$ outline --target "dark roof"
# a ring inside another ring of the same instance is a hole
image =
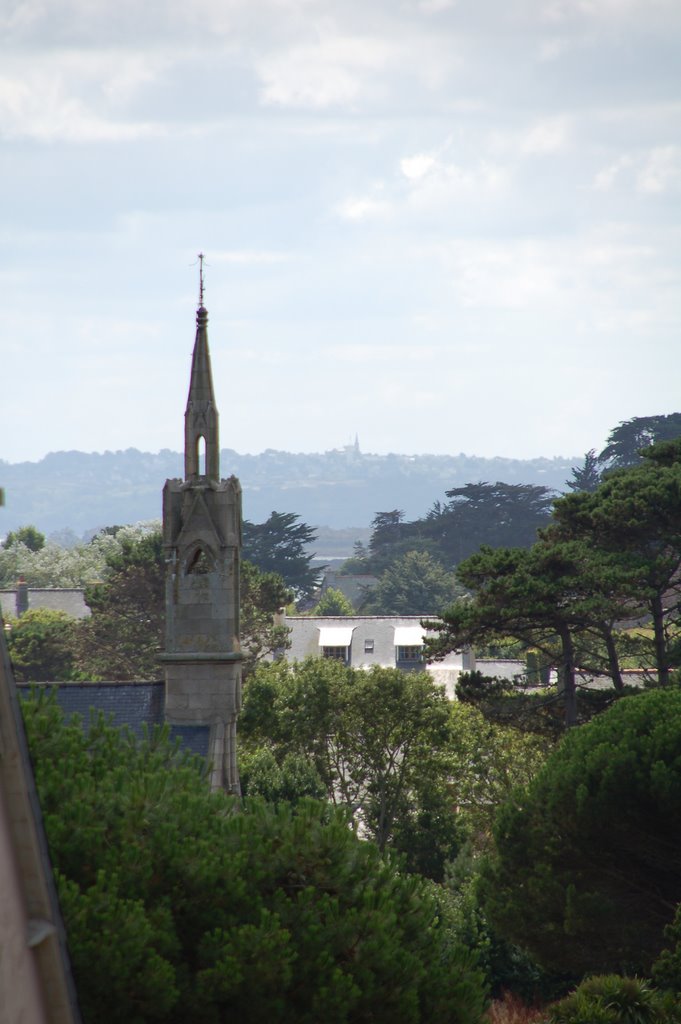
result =
[[[145,682],[52,682],[36,684],[21,683],[17,686],[24,696],[33,685],[55,689],[57,702],[67,718],[79,713],[87,727],[92,713],[102,712],[117,727],[128,726],[139,739],[148,731],[164,724],[165,696],[165,687],[162,681]],[[179,739],[181,747],[204,758],[208,756],[209,729],[207,725],[170,726],[170,737]]]
[[[209,733],[209,727],[204,725],[170,725],[170,734],[172,739],[179,739],[181,748],[204,758],[208,757]]]

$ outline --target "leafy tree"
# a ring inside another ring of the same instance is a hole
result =
[[[75,621],[63,612],[50,609],[28,609],[20,618],[8,620],[10,628],[7,632],[8,647],[16,679],[24,681],[62,681],[74,678],[73,638]]]
[[[606,446],[598,456],[598,463],[608,469],[625,468],[640,464],[643,450],[655,443],[673,440],[681,437],[681,413],[673,413],[668,415],[659,415],[647,417],[636,417],[622,422],[610,432]]]
[[[282,652],[290,646],[289,631],[285,626],[277,625],[274,618],[275,614],[290,601],[291,595],[282,578],[276,573],[263,573],[248,561],[242,561],[241,566],[240,592],[241,612],[241,644],[244,657],[243,664],[243,674],[245,679],[263,659],[275,652]]]
[[[92,612],[91,617],[81,621],[77,641],[77,656],[80,669],[92,678],[107,678],[124,680],[157,678],[158,672],[157,655],[163,644],[165,592],[165,569],[161,531],[154,531],[138,539],[124,538],[120,544],[110,549],[106,557],[107,573],[105,581],[86,587],[85,598]]]
[[[409,552],[417,551],[430,556],[445,568],[450,569],[477,551],[483,545],[494,547],[507,546],[528,547],[536,540],[538,529],[548,524],[553,495],[547,488],[539,486],[478,482],[446,491],[449,502],[436,501],[424,518],[409,522],[404,522],[404,513],[399,510],[377,514],[374,520],[368,556],[363,562],[354,557],[351,561],[352,570],[380,574]]]
[[[269,518],[262,524],[254,524],[247,521],[243,522],[243,557],[255,565],[261,572],[279,574],[298,599],[310,597],[318,585],[321,567],[316,568],[311,565],[314,554],[308,554],[307,549],[317,536],[313,528],[299,521],[300,517],[293,513],[272,512]]]
[[[10,531],[7,535],[3,545],[5,549],[10,548],[18,544],[22,544],[31,551],[34,552],[41,550],[45,545],[45,537],[33,524],[18,528],[16,531]]]
[[[577,723],[577,673],[580,666],[592,671],[610,666],[621,688],[617,650],[611,642],[615,619],[626,608],[611,591],[621,581],[610,561],[579,541],[555,541],[548,533],[530,549],[484,548],[459,566],[456,579],[470,592],[470,599],[458,602],[442,614],[441,621],[428,623],[439,636],[426,642],[432,656],[440,657],[452,650],[462,649],[511,637],[543,652],[558,665],[566,726]],[[605,659],[599,658],[598,644],[603,644]]]
[[[552,747],[551,742],[544,737],[524,733],[512,728],[490,722],[475,707],[456,701],[450,706],[450,731],[446,749],[446,759],[451,795],[472,836],[474,849],[484,849],[491,832],[496,810],[517,787],[527,785],[542,767]]]
[[[627,589],[635,607],[629,607],[621,617],[650,616],[653,638],[650,652],[660,685],[667,685],[670,677],[671,661],[670,654],[678,628],[681,558],[681,439],[655,445],[646,451],[641,465],[610,473],[596,492],[567,495],[555,503],[555,535],[580,538],[617,562],[621,588]]]
[[[483,901],[493,924],[509,939],[527,947],[543,965],[562,971],[646,972],[664,944],[664,932],[681,898],[681,690],[656,690],[622,700],[583,727],[568,734],[527,788],[517,792],[499,812],[494,829],[496,850],[483,868]]]
[[[678,905],[673,922],[665,929],[666,946],[653,965],[652,976],[656,984],[665,990],[671,991],[681,997],[681,904]]]
[[[83,674],[92,678],[141,679],[158,677],[157,655],[164,642],[165,614],[165,567],[162,536],[158,528],[142,533],[129,533],[127,528],[116,528],[114,533],[107,531],[105,536],[112,538],[112,543],[106,550],[104,580],[86,588],[86,600],[92,611],[91,617],[79,624],[75,647],[78,667]],[[291,598],[280,576],[273,573],[262,573],[248,562],[241,562],[241,636],[245,675],[252,671],[256,664],[274,651],[285,649],[289,643],[287,630],[273,622],[274,613]]]
[[[329,800],[350,810],[357,828],[374,839],[381,851],[393,842],[397,822],[418,811],[423,793],[436,792],[446,778],[443,750],[448,730],[448,703],[443,692],[427,673],[405,673],[398,670],[376,667],[367,672],[350,669],[335,660],[311,658],[296,664],[281,662],[259,667],[246,689],[240,723],[240,736],[247,749],[268,746],[281,766],[287,755],[307,756],[323,783]]]
[[[312,614],[326,616],[344,616],[353,615],[355,611],[352,604],[346,596],[340,590],[330,587],[322,594],[318,603],[314,609]]]
[[[459,563],[485,545],[493,548],[506,547],[529,547],[537,538],[537,531],[548,524],[554,495],[548,488],[535,485],[479,482],[448,490],[446,494],[450,501],[441,508],[435,508],[427,520],[429,535],[438,537],[444,560],[452,565]]]
[[[139,539],[159,526],[154,521],[118,529],[116,535],[104,529],[88,543],[80,544],[69,548],[51,541],[36,551],[32,551],[21,542],[0,550],[0,585],[12,586],[21,575],[31,587],[82,587],[104,579],[108,571],[107,556],[125,541]]]
[[[322,799],[326,796],[326,787],[316,771],[315,767],[305,755],[293,753],[286,754],[279,764],[273,751],[267,747],[260,747],[250,752],[241,752],[239,768],[242,793],[249,798],[260,797],[271,803],[285,802],[292,805],[307,797]]]
[[[204,1024],[239,1017],[255,1024],[313,1024],[318,1021],[355,1024],[368,1021],[443,1024],[477,1024],[485,1004],[481,980],[453,933],[445,902],[424,881],[402,875],[373,845],[356,838],[342,810],[305,800],[294,810],[283,802],[275,807],[250,799],[243,808],[224,793],[211,794],[194,761],[179,754],[162,732],[141,743],[95,719],[86,734],[78,721],[65,726],[55,703],[41,700],[25,704],[27,730],[85,1024],[147,1023]]]
[[[456,585],[454,575],[443,568],[426,552],[408,551],[384,571],[377,584],[368,591],[367,598],[362,607],[365,614],[390,615],[427,614],[439,611],[449,605],[461,591]]]
[[[572,468],[572,478],[566,482],[567,487],[573,491],[582,491],[593,492],[598,486],[601,480],[601,476],[599,468],[599,459],[595,452],[595,449],[592,449],[585,454],[584,461],[581,466]]]

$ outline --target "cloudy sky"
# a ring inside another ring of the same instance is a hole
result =
[[[206,252],[206,301],[223,446],[246,452],[279,449],[320,452],[359,437],[362,450],[517,456],[582,455],[624,418],[681,410],[681,64],[681,3],[671,0],[115,0],[0,0],[0,459],[37,460],[51,450],[180,449],[197,295],[196,253]]]

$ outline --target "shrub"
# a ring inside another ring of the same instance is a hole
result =
[[[625,977],[617,975],[605,975],[588,978],[572,993],[549,1008],[548,1024],[670,1024],[677,1019],[669,1001],[646,981],[636,977]]]

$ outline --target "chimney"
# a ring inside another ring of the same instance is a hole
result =
[[[28,585],[22,576],[20,577],[16,585],[16,614],[17,618],[29,609],[29,598]]]

